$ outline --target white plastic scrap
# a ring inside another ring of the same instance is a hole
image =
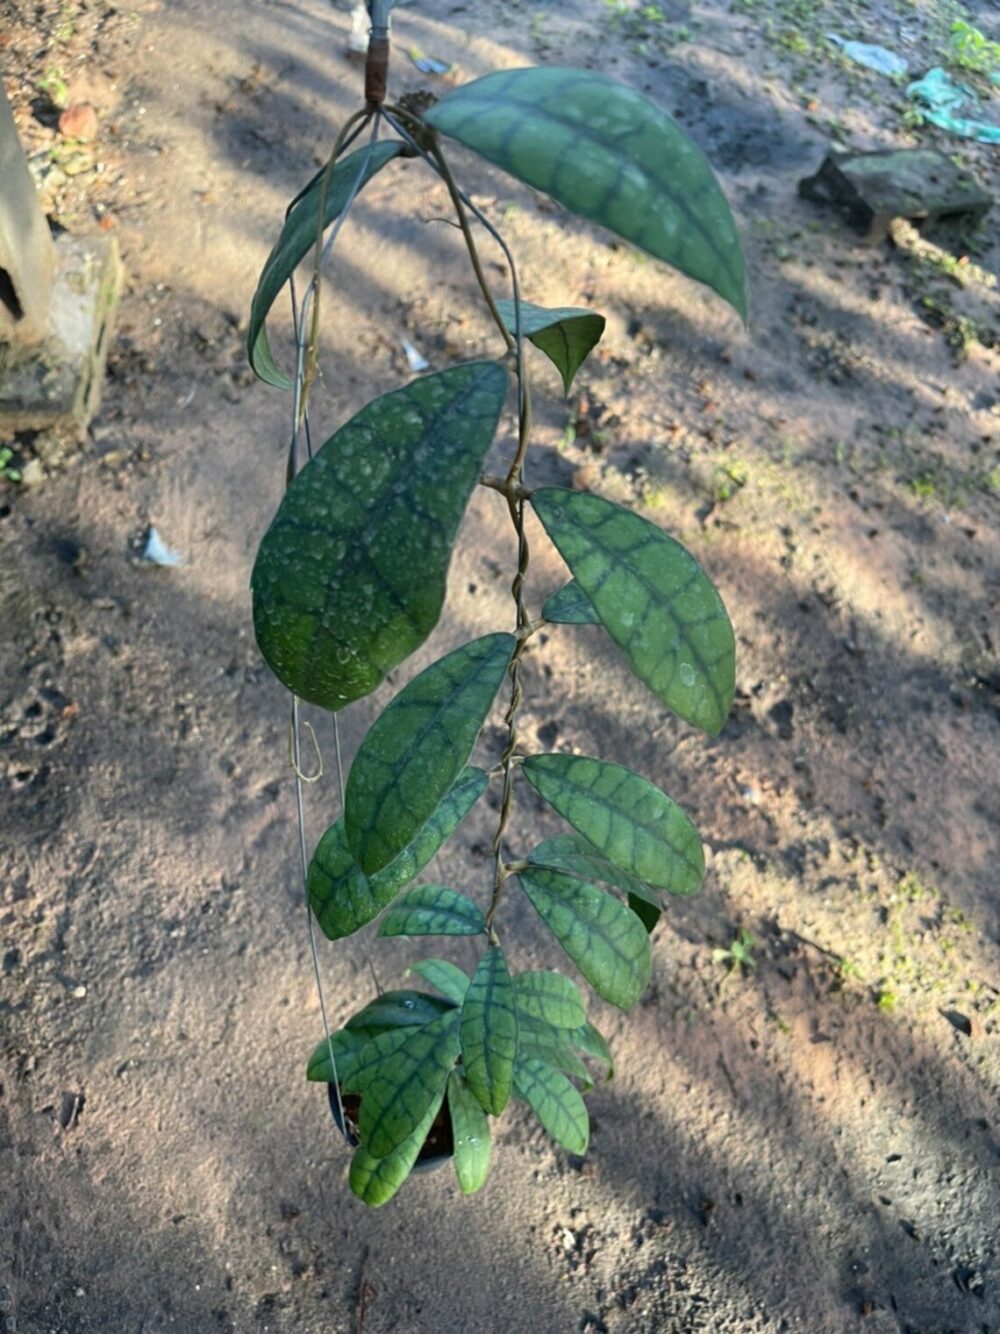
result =
[[[851,61],[889,77],[906,75],[909,63],[903,58],[881,46],[859,42],[846,40],[833,33],[826,33],[827,39],[837,45]]]
[[[183,554],[168,547],[165,543],[155,527],[150,526],[143,552],[143,559],[164,567],[176,567],[184,564],[184,558]]]
[[[407,338],[403,337],[401,341],[402,347],[405,354],[410,371],[415,374],[430,370],[430,364]]]

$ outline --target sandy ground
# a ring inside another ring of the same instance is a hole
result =
[[[902,88],[831,56],[823,32],[886,42],[920,70],[938,60],[951,8],[748,0],[637,11],[592,0],[457,5],[427,0],[398,14],[397,90],[429,85],[401,53],[414,42],[468,75],[542,61],[600,67],[647,91],[678,116],[715,162],[745,234],[753,296],[750,334],[710,295],[560,215],[543,199],[456,153],[464,178],[518,251],[530,300],[603,309],[609,332],[568,406],[541,362],[533,475],[632,503],[687,543],[720,584],[738,632],[738,702],[723,736],[710,742],[658,709],[596,629],[556,630],[531,654],[524,730],[543,745],[628,761],[682,801],[706,836],[712,866],[701,896],[670,907],[655,935],[654,985],[630,1017],[594,1006],[618,1056],[616,1079],[590,1094],[594,1141],[585,1161],[556,1150],[521,1108],[504,1117],[489,1186],[464,1202],[448,1169],[413,1180],[387,1209],[371,1214],[346,1191],[347,1154],[303,1065],[320,1029],[296,859],[285,700],[255,651],[246,585],[255,547],[280,495],[288,405],[245,370],[241,339],[253,286],[287,201],[312,172],[359,94],[360,72],[343,57],[348,18],[316,0],[150,0],[23,7],[1,0],[0,65],[54,216],[71,231],[115,231],[129,272],[104,404],[84,450],[51,462],[43,487],[0,485],[0,1053],[0,1327],[4,1334],[110,1331],[630,1331],[995,1331],[1000,1329],[997,829],[998,313],[996,291],[961,267],[863,243],[838,218],[795,194],[829,146],[939,145],[996,188],[995,152],[908,125]],[[438,367],[492,348],[435,182],[413,162],[378,177],[345,232],[328,312],[317,414],[327,427],[406,376],[404,333]],[[464,638],[508,625],[513,545],[498,496],[478,492],[467,517],[439,630],[393,684]],[[52,73],[99,112],[99,139],[65,172],[47,95]],[[365,938],[322,947],[323,975],[338,1022],[372,993]],[[443,882],[484,889],[493,813],[484,802],[435,865]],[[510,902],[519,965],[555,960],[527,905]],[[996,273],[996,219],[975,237],[945,236],[941,244]],[[398,985],[413,947],[377,942],[370,951],[382,985]],[[187,561],[164,571],[137,559],[150,522]],[[311,839],[337,814],[332,777],[309,794]],[[731,975],[713,957],[745,929],[756,967]],[[533,597],[557,585],[560,564],[536,534]],[[525,793],[515,826],[524,846],[554,825]],[[345,716],[349,753],[390,689]],[[314,719],[331,770],[332,731]]]

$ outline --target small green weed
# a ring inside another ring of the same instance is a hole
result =
[[[68,102],[68,90],[64,75],[58,67],[50,67],[37,84],[38,89],[48,95],[52,103],[57,107],[65,107]]]
[[[19,483],[22,479],[22,475],[19,469],[10,466],[13,455],[13,451],[8,447],[0,447],[0,477],[13,483]]]
[[[712,960],[716,963],[724,962],[727,966],[727,977],[738,971],[747,973],[756,968],[756,961],[752,953],[756,942],[751,933],[745,928],[740,928],[728,948],[718,948],[713,951]]]
[[[1000,44],[987,38],[981,31],[963,20],[957,20],[952,24],[947,51],[947,59],[949,64],[967,72],[988,75],[1000,66]]]

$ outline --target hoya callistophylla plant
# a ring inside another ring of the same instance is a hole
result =
[[[365,101],[338,135],[329,163],[292,203],[253,300],[248,340],[250,361],[261,379],[292,390],[293,431],[285,496],[259,547],[252,578],[254,624],[260,650],[293,697],[293,750],[303,866],[315,963],[314,920],[331,941],[347,937],[380,916],[380,936],[475,937],[483,949],[471,976],[443,957],[418,959],[411,970],[429,989],[386,991],[331,1033],[320,991],[325,1031],[308,1064],[308,1078],[327,1083],[336,1121],[354,1145],[350,1189],[372,1207],[388,1201],[419,1162],[451,1154],[462,1192],[479,1190],[490,1167],[490,1123],[514,1097],[527,1102],[556,1141],[577,1154],[588,1147],[588,1116],[581,1093],[613,1068],[608,1045],[588,1018],[578,984],[555,970],[516,971],[504,940],[501,911],[510,886],[517,885],[583,977],[602,998],[626,1011],[636,1003],[651,976],[650,939],[666,894],[691,895],[704,878],[702,841],[685,812],[646,778],[609,759],[524,752],[517,729],[525,651],[541,626],[590,623],[604,628],[638,679],[677,715],[711,735],[723,728],[734,690],[734,637],[720,594],[692,556],[655,524],[598,496],[526,484],[525,467],[531,428],[527,343],[554,362],[566,389],[603,332],[604,318],[586,309],[543,309],[523,299],[513,258],[501,235],[456,183],[443,144],[454,141],[715,290],[746,318],[744,262],[731,212],[705,158],[670,118],[643,96],[597,73],[557,68],[507,70],[466,84],[422,110],[387,102],[388,4],[373,0]],[[370,179],[401,156],[419,156],[444,182],[500,342],[499,356],[423,375],[371,402],[312,452],[308,400],[316,365],[320,269],[356,197]],[[427,638],[440,617],[452,548],[475,485],[496,490],[512,521],[512,625],[449,651],[406,684],[372,724],[341,786],[342,813],[310,855],[304,835],[299,700],[336,713],[370,693]],[[499,786],[491,862],[470,868],[469,883],[484,882],[481,903],[453,886],[413,882],[493,782]],[[526,507],[531,506],[572,575],[536,612],[525,605]],[[519,783],[526,783],[567,822],[569,832],[518,848],[512,820]],[[292,282],[296,364],[283,371],[269,346],[265,320],[279,291]],[[516,381],[516,444],[505,474],[481,471],[505,408],[511,373]],[[506,741],[490,772],[468,762],[506,681]],[[500,245],[510,272],[510,295],[499,299],[489,287],[474,238],[478,225]],[[312,279],[299,303],[293,271],[312,253]]]

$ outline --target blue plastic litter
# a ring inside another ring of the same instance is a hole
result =
[[[907,86],[907,95],[915,100],[924,119],[938,127],[961,137],[974,139],[981,143],[1000,144],[1000,125],[959,113],[974,110],[981,105],[974,91],[964,85],[956,83],[942,67],[934,67],[921,79]]]

